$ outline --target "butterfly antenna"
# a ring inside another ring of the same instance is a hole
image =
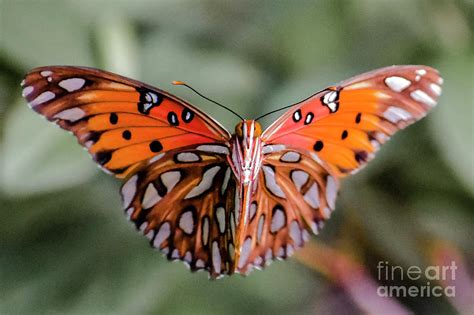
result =
[[[186,87],[194,92],[198,95],[207,100],[229,111],[238,117],[242,120],[246,120],[243,117],[231,109],[209,98],[205,96],[187,84],[183,82],[179,81],[173,81],[172,84],[175,85],[181,85]]]
[[[285,109],[287,109],[304,102],[309,99],[321,92],[322,91],[319,91],[315,93],[302,100],[297,102],[290,105],[285,106],[281,108],[268,112],[260,116],[255,119],[257,121],[267,116]]]

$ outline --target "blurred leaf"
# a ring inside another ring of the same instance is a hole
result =
[[[55,190],[82,183],[98,172],[97,168],[85,152],[77,143],[76,139],[62,130],[52,125],[28,108],[25,101],[21,100],[17,105],[12,107],[8,114],[4,128],[4,135],[3,148],[1,155],[4,170],[1,174],[2,191],[10,195],[24,195]]]
[[[442,60],[439,67],[441,73],[444,78],[443,95],[440,100],[440,104],[434,112],[433,117],[432,131],[436,137],[440,152],[446,160],[458,178],[464,183],[467,190],[474,194],[474,131],[473,127],[474,115],[474,59],[472,55],[455,58],[449,58]]]
[[[108,12],[99,22],[96,26],[96,40],[102,63],[101,68],[132,78],[138,77],[138,53],[137,48],[138,44],[134,28],[130,20],[126,17],[114,12]]]
[[[60,1],[45,0],[45,1],[0,1],[1,21],[1,36],[0,47],[3,53],[15,58],[21,64],[30,67],[48,65],[92,65],[91,53],[89,43],[87,26],[75,14],[68,5]]]

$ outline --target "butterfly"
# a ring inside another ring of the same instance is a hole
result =
[[[317,234],[334,209],[341,179],[360,170],[393,134],[425,116],[437,103],[443,81],[437,70],[426,66],[392,66],[365,73],[325,89],[294,105],[264,131],[256,120],[240,120],[232,135],[215,120],[187,102],[165,91],[125,77],[92,68],[65,66],[50,66],[33,69],[22,82],[22,93],[33,110],[75,135],[79,143],[84,146],[104,171],[124,180],[121,194],[126,215],[155,247],[172,260],[182,260],[192,271],[207,270],[211,278],[238,273],[246,275],[254,268],[260,269],[277,259],[285,259],[310,239],[310,233]]]

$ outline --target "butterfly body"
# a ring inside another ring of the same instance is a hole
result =
[[[235,273],[247,274],[254,268],[262,268],[274,260],[288,257],[310,239],[310,232],[317,234],[334,209],[341,178],[360,170],[395,132],[422,118],[436,103],[441,91],[442,80],[436,70],[425,66],[396,66],[384,68],[363,74],[321,91],[293,106],[265,130],[254,119],[238,122],[233,135],[209,116],[187,102],[160,89],[108,72],[82,67],[53,66],[33,69],[22,82],[23,92],[32,109],[75,135],[79,143],[85,147],[102,169],[124,180],[121,192],[125,214],[147,238],[152,246],[158,249],[171,260],[181,260],[193,270],[207,270],[212,278]]]

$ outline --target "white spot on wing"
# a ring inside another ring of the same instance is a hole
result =
[[[273,254],[271,248],[267,249],[267,250],[265,254],[265,263],[267,266],[271,264],[273,259]]]
[[[202,230],[202,240],[204,245],[206,246],[208,242],[209,236],[209,221],[207,217],[205,217],[203,221]]]
[[[220,233],[224,233],[226,224],[225,215],[225,209],[222,207],[218,207],[216,210],[216,215],[218,223]]]
[[[181,177],[181,175],[179,171],[168,171],[170,172],[163,173],[160,177],[160,178],[164,185],[167,189],[167,193],[169,193],[175,186],[179,181]]]
[[[224,177],[224,178],[221,189],[221,194],[224,194],[227,188],[230,178],[231,174],[231,170],[229,166],[226,170]]]
[[[252,240],[249,236],[244,242],[242,245],[240,256],[238,264],[238,268],[243,268],[249,257],[252,243]]]
[[[46,70],[45,71],[41,71],[40,74],[42,77],[47,77],[51,75],[52,75],[52,71]]]
[[[297,162],[299,161],[301,156],[299,153],[291,151],[289,151],[282,155],[281,160],[285,162]]]
[[[265,216],[263,215],[261,215],[259,219],[257,230],[257,242],[260,243],[262,236],[263,232],[263,228],[265,220]]]
[[[34,91],[34,87],[32,86],[29,86],[25,87],[22,91],[22,96],[25,97],[32,93]]]
[[[175,259],[179,259],[180,257],[179,251],[178,249],[174,249],[171,255],[171,258]]]
[[[215,272],[219,274],[221,271],[221,257],[219,247],[217,242],[215,240],[212,245],[212,262]]]
[[[272,168],[268,166],[263,166],[264,175],[265,179],[265,184],[268,190],[269,190],[275,195],[281,198],[286,198],[286,197],[280,186],[276,183],[275,174]]]
[[[261,269],[260,268],[263,262],[263,258],[261,256],[257,256],[254,261],[253,263],[257,269]]]
[[[124,208],[127,208],[131,202],[136,192],[136,185],[138,176],[134,175],[122,186],[121,191],[123,202]]]
[[[302,238],[304,242],[305,242],[309,241],[310,237],[310,236],[307,230],[305,228],[302,232]]]
[[[278,152],[283,150],[287,148],[286,147],[285,145],[267,145],[263,147],[262,152],[263,154],[267,154],[275,152]]]
[[[336,91],[331,91],[329,92],[323,96],[323,103],[330,109],[331,113],[334,113],[337,109],[337,104],[335,101],[338,96],[338,92]]]
[[[326,191],[326,197],[328,205],[333,209],[335,208],[335,204],[337,195],[337,187],[335,179],[331,176],[328,176],[327,178]]]
[[[164,222],[159,229],[158,233],[157,233],[153,242],[153,246],[156,248],[159,248],[164,241],[170,236],[170,225],[168,222]]]
[[[61,81],[57,84],[62,88],[63,88],[69,92],[72,92],[80,89],[84,86],[85,82],[86,81],[82,78],[70,78]]]
[[[134,210],[134,209],[135,208],[131,207],[127,209],[126,212],[127,219],[130,220],[131,218],[132,213],[133,215]]]
[[[205,266],[205,264],[203,260],[199,259],[196,261],[196,268],[204,268]]]
[[[185,233],[189,234],[193,233],[194,227],[194,220],[192,211],[185,211],[181,216],[179,222],[179,226]]]
[[[229,154],[229,150],[227,147],[219,145],[201,145],[197,147],[197,151],[198,150],[206,152],[222,154],[228,155]]]
[[[291,222],[290,227],[290,231],[289,231],[291,239],[293,239],[294,242],[297,246],[301,246],[302,244],[302,239],[301,230],[297,221],[295,220]]]
[[[396,76],[390,76],[392,77],[387,77],[385,80],[386,85],[392,90],[396,92],[400,92],[402,91],[411,85],[411,82],[408,80],[402,77]]]
[[[417,74],[421,76],[426,75],[427,71],[424,69],[419,69],[415,71],[416,73]]]
[[[184,256],[184,261],[188,263],[189,265],[192,261],[192,255],[190,251],[187,251]]]
[[[279,208],[277,208],[273,214],[271,224],[270,230],[273,234],[274,233],[280,230],[285,224],[285,215],[281,209]]]
[[[412,92],[411,92],[410,96],[416,101],[421,102],[427,105],[432,107],[436,105],[436,103],[434,99],[433,99],[428,95],[424,92],[420,90],[416,90]]]
[[[312,231],[314,234],[318,234],[319,232],[319,228],[316,222],[312,221],[314,222],[311,222],[310,227]]]
[[[438,96],[440,96],[442,91],[441,87],[438,85],[434,83],[431,83],[430,86],[430,88],[433,92],[434,93]]]
[[[383,114],[383,117],[389,121],[393,123],[397,123],[401,120],[405,121],[413,117],[412,116],[408,111],[407,111],[399,107],[394,106],[390,106]]]
[[[154,230],[150,230],[145,236],[147,239],[151,241],[153,238],[155,234]]]
[[[257,209],[257,205],[254,201],[253,203],[251,203],[249,211],[249,219],[252,220],[256,213]]]
[[[324,219],[329,219],[331,215],[331,210],[327,207],[326,207],[322,209],[321,212]]]
[[[199,156],[197,154],[190,152],[182,152],[177,155],[176,158],[178,162],[183,162],[187,163],[192,162],[196,162],[200,160]]]
[[[55,98],[55,94],[53,92],[49,91],[45,91],[35,98],[30,104],[33,107],[42,104],[51,100]]]
[[[291,179],[296,187],[298,191],[301,191],[302,186],[308,181],[309,175],[305,172],[300,170],[296,170],[291,173]]]
[[[81,109],[76,107],[77,108],[73,108],[67,109],[58,113],[53,118],[67,120],[73,122],[74,122],[84,117],[86,113]]]
[[[145,231],[148,226],[148,224],[149,223],[145,222],[141,224],[139,228],[140,231],[143,232]]]
[[[213,181],[214,178],[217,173],[220,169],[222,167],[218,166],[214,166],[206,171],[203,176],[201,182],[196,186],[186,195],[184,199],[187,199],[195,197],[200,195],[210,188],[211,188]]]
[[[153,184],[154,183],[149,183],[145,192],[142,203],[142,207],[146,209],[153,207],[153,206],[161,200],[161,197],[159,196],[157,191]]]
[[[317,209],[319,206],[319,193],[318,186],[316,182],[315,181],[304,195],[304,199],[312,208]]]

